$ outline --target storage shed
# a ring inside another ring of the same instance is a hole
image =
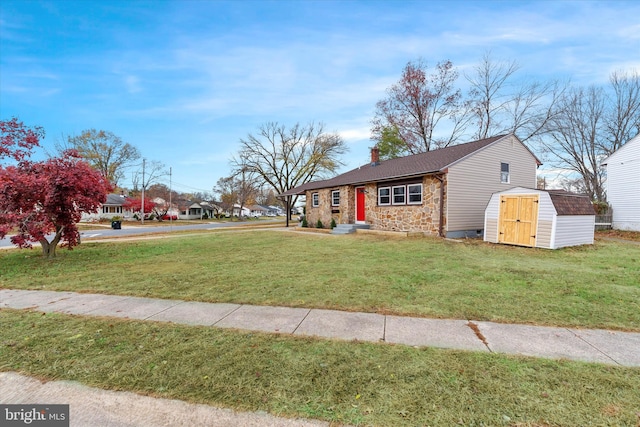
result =
[[[509,190],[498,192],[492,195],[485,211],[484,240],[490,242],[553,249],[570,246],[594,243],[595,219],[595,212],[592,204],[587,196],[571,193],[561,190],[539,190],[520,187],[516,187]]]

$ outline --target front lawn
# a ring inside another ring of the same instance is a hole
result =
[[[164,240],[111,243],[84,243],[73,251],[59,250],[57,260],[42,260],[39,251],[0,251],[0,288],[64,290],[204,301],[323,308],[442,318],[454,318],[640,331],[640,245],[600,240],[594,245],[552,251],[490,244],[479,241],[451,242],[433,238],[410,239],[367,235],[342,237],[270,231],[221,232]]]
[[[503,426],[507,427],[586,426],[635,426],[640,420],[640,369],[470,352],[369,343],[345,342],[136,321],[90,318],[4,309],[0,311],[0,370],[16,371],[42,378],[76,380],[88,385],[252,411],[263,410],[276,415],[314,418],[356,425],[395,426]]]

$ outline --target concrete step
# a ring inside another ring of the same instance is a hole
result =
[[[332,230],[332,232],[330,233],[339,235],[344,234],[348,234],[355,233],[357,229],[369,229],[371,225],[365,224],[339,224]]]

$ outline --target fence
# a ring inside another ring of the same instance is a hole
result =
[[[612,214],[610,211],[609,213],[601,215],[596,215],[595,220],[595,230],[607,230],[612,229]]]

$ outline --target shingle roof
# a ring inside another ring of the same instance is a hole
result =
[[[595,215],[595,210],[588,196],[567,192],[563,190],[547,190],[549,195],[558,215]]]
[[[123,195],[113,193],[109,194],[108,194],[105,202],[104,205],[110,205],[121,206],[125,203],[127,199]]]
[[[471,154],[486,147],[507,136],[506,134],[493,137],[418,154],[383,161],[376,165],[367,164],[330,179],[310,182],[284,192],[281,196],[304,194],[308,190],[335,187],[345,185],[351,185],[409,177],[441,172],[453,164]]]

